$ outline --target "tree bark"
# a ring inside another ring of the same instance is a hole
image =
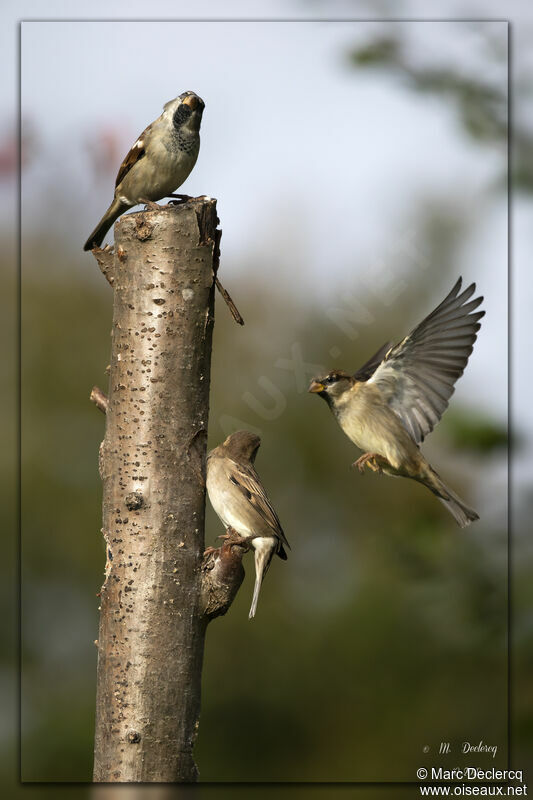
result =
[[[115,250],[112,259],[102,251],[94,252],[106,277],[113,287],[114,303],[109,389],[106,411],[106,433],[101,449],[100,467],[103,483],[103,529],[107,552],[106,575],[101,594],[98,652],[94,780],[100,782],[189,782],[198,778],[192,751],[199,723],[201,672],[206,625],[213,612],[206,613],[202,584],[204,540],[205,466],[209,401],[211,345],[214,316],[214,253],[217,221],[215,200],[200,198],[178,206],[125,215],[115,225]]]

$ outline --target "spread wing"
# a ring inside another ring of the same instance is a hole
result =
[[[462,375],[473,347],[484,311],[473,313],[482,301],[483,296],[467,302],[476,289],[473,283],[460,294],[463,279],[459,279],[449,294],[402,342],[390,349],[369,380],[379,387],[391,407],[400,418],[415,441],[421,443],[441,418],[454,391],[456,381]]]
[[[131,169],[141,158],[145,156],[145,138],[153,125],[149,125],[143,132],[132,146],[121,165],[118,172],[115,183],[115,188],[119,185],[126,175]]]
[[[231,459],[231,467],[229,471],[229,479],[232,483],[243,495],[254,509],[268,525],[280,541],[279,554],[282,558],[287,558],[283,548],[283,544],[290,548],[279,519],[270,501],[252,464],[238,464]]]
[[[368,381],[378,367],[386,356],[386,355],[391,348],[393,343],[388,341],[363,365],[356,372],[353,377],[359,381]]]

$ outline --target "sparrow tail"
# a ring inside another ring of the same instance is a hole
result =
[[[254,540],[256,577],[251,607],[249,613],[249,619],[253,618],[256,612],[259,594],[263,578],[267,571],[274,551],[270,540],[262,539],[259,538]]]
[[[116,197],[110,206],[95,229],[88,238],[84,246],[84,251],[92,250],[95,246],[99,247],[108,231],[116,219],[127,210],[130,206],[124,204]]]
[[[476,511],[469,507],[462,501],[460,497],[447,487],[434,470],[430,468],[431,470],[428,482],[426,484],[438,497],[455,519],[458,525],[462,528],[467,527],[470,523],[479,519],[479,516]]]
[[[256,576],[256,579],[254,589],[252,602],[249,613],[249,620],[256,616],[255,615],[257,607],[258,599],[262,581],[262,576],[259,572]]]

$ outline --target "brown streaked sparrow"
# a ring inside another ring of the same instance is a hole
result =
[[[419,445],[433,429],[446,409],[456,381],[462,375],[473,347],[484,311],[473,312],[482,303],[483,297],[468,301],[475,291],[475,283],[460,292],[463,279],[459,278],[452,290],[436,308],[396,346],[387,343],[353,375],[337,370],[312,381],[308,391],[318,394],[325,399],[344,432],[365,453],[354,463],[363,473],[365,466],[390,475],[412,478],[429,488],[446,506],[462,528],[479,518],[477,514],[449,489],[421,453]]]
[[[289,546],[278,517],[262,485],[253,464],[261,441],[258,436],[242,429],[228,436],[224,442],[209,453],[207,460],[207,489],[212,506],[227,530],[232,529],[241,537],[249,542],[254,551],[256,576],[252,602],[249,614],[250,619],[255,616],[260,588],[274,554],[286,561],[287,555],[283,545]]]
[[[83,247],[86,251],[100,245],[113,222],[128,209],[140,203],[150,204],[172,194],[188,177],[197,160],[200,144],[199,132],[204,106],[203,100],[192,91],[187,91],[165,104],[163,112],[155,121],[148,126],[133,145],[120,167],[115,184],[114,200]]]

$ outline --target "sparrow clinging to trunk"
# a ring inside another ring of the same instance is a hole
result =
[[[261,442],[260,438],[250,432],[243,430],[229,435],[224,442],[209,453],[207,460],[207,490],[213,508],[228,531],[233,530],[241,537],[249,542],[254,551],[256,576],[252,602],[249,614],[250,619],[255,616],[261,583],[275,553],[284,561],[288,557],[283,546],[289,546],[278,517],[264,489],[254,466],[255,457]]]
[[[312,381],[308,391],[318,394],[325,399],[344,432],[365,453],[353,464],[363,471],[366,465],[375,471],[414,479],[429,488],[446,506],[462,528],[479,518],[477,514],[449,489],[421,453],[419,445],[438,422],[447,407],[457,379],[462,375],[473,347],[484,311],[475,311],[482,302],[482,296],[470,300],[475,291],[475,283],[461,292],[461,277],[444,300],[396,346],[387,343],[353,375],[337,370]]]

